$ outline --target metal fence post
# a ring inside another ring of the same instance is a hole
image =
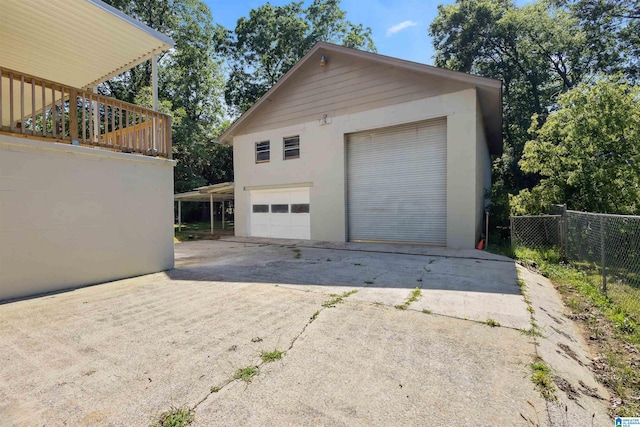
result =
[[[605,237],[604,216],[600,215],[600,240],[601,262],[602,288],[602,292],[606,295],[607,294],[606,271],[605,243]]]
[[[510,221],[510,234],[511,248],[514,249],[514,230],[513,217],[511,216],[509,217]]]

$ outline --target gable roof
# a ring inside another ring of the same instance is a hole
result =
[[[305,64],[320,53],[328,53],[333,52],[390,66],[397,68],[467,84],[476,88],[483,115],[487,140],[490,149],[493,154],[501,154],[502,150],[502,81],[445,69],[355,49],[324,42],[319,42],[302,58],[268,91],[221,135],[220,141],[226,143],[232,143],[232,137],[246,125],[267,103],[288,81],[292,79]]]

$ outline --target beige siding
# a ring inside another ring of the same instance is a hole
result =
[[[316,120],[319,115],[338,116],[399,104],[471,88],[470,85],[400,69],[387,65],[350,57],[335,53],[327,54],[327,65],[321,68],[316,61],[310,61],[302,66],[279,90],[275,96],[267,101],[244,128],[236,130],[236,134],[251,133],[263,130],[289,126]]]
[[[169,269],[173,267],[173,161],[111,152],[0,135],[0,300],[87,285]]]

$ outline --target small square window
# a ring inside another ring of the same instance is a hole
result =
[[[263,205],[253,205],[252,208],[252,212],[255,213],[268,213],[269,211],[269,205],[265,205],[267,204]]]
[[[270,161],[270,141],[262,141],[264,142],[259,142],[255,144],[256,156],[256,163],[264,163]]]
[[[271,207],[271,213],[289,213],[289,205],[287,204],[272,204]]]
[[[283,142],[284,158],[285,160],[290,159],[295,159],[300,157],[300,140],[299,136],[289,137],[283,138]]]
[[[310,209],[309,204],[292,204],[291,207],[291,213],[295,214],[298,213],[309,213]]]

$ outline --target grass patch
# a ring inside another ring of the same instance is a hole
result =
[[[490,318],[485,321],[485,322],[488,326],[493,327],[499,327],[501,326],[499,322],[493,319]]]
[[[278,350],[276,349],[272,351],[262,351],[260,355],[261,358],[263,362],[268,363],[274,362],[278,360],[281,360],[285,353],[284,351]]]
[[[328,295],[332,298],[323,303],[322,306],[326,308],[330,308],[334,307],[338,304],[343,302],[344,298],[346,298],[358,292],[358,290],[354,289],[355,290],[348,291],[341,294],[330,294]]]
[[[394,306],[396,309],[401,310],[407,310],[410,305],[414,302],[418,300],[421,295],[421,291],[420,288],[415,288],[415,289],[411,291],[406,301],[402,304]]]
[[[562,262],[559,252],[551,249],[543,250],[534,250],[526,248],[516,248],[517,258],[526,262],[531,261],[536,263],[541,274],[548,278],[557,286],[559,291],[565,295],[564,302],[572,311],[578,313],[587,311],[591,308],[595,308],[600,312],[613,324],[621,339],[634,344],[640,344],[640,328],[637,319],[640,319],[640,292],[632,301],[624,307],[602,293],[598,275],[590,275],[587,270]]]
[[[532,371],[531,380],[540,392],[543,398],[547,400],[556,400],[556,394],[555,396],[556,389],[551,376],[551,370],[541,359],[537,362],[535,362],[530,365]]]
[[[193,422],[195,417],[193,410],[189,408],[174,408],[170,410],[161,414],[156,421],[150,427],[180,427],[187,426]]]
[[[244,368],[238,369],[234,374],[233,379],[237,380],[241,380],[247,382],[247,383],[251,382],[254,377],[258,375],[260,369],[256,366],[249,366]]]
[[[593,369],[599,381],[605,385],[617,399],[617,403],[609,409],[612,416],[636,416],[640,411],[640,373],[640,357],[637,352],[640,342],[640,290],[620,282],[609,282],[608,296],[602,293],[600,272],[596,265],[585,263],[565,263],[557,250],[551,249],[534,250],[529,248],[515,247],[514,255],[526,265],[535,267],[541,274],[549,278],[561,294],[566,307],[571,311],[569,317],[584,324],[589,331],[589,343],[596,348],[598,355],[593,365]],[[625,297],[618,299],[619,292],[624,293]],[[538,333],[537,328],[532,328],[531,333]]]
[[[207,239],[215,239],[219,236],[212,236],[210,233],[210,222],[199,222],[197,223],[182,223],[182,231],[178,231],[178,225],[174,223],[174,242],[179,242],[196,240]],[[233,222],[226,221],[224,230],[232,230],[234,226]],[[219,220],[214,223],[214,230],[222,230],[222,224]]]

